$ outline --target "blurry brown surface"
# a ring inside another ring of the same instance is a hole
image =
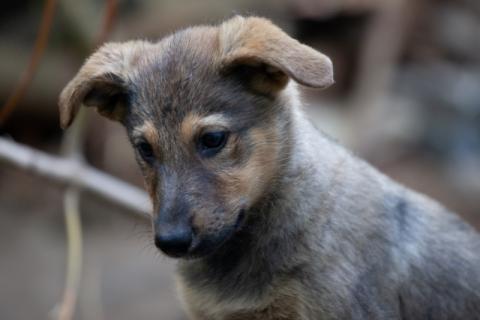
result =
[[[331,56],[336,68],[336,85],[324,92],[302,90],[310,112],[318,127],[395,179],[440,201],[480,229],[480,36],[480,3],[475,0],[400,0],[390,1],[368,0],[318,1],[313,0],[221,1],[138,1],[120,0],[112,38],[119,41],[134,38],[159,38],[178,28],[200,23],[214,23],[235,13],[264,15],[272,19],[294,36]],[[76,319],[184,319],[174,289],[173,262],[161,256],[152,246],[148,225],[133,219],[131,215],[86,193],[82,198],[82,217],[84,224],[84,271]],[[65,269],[65,239],[62,206],[62,188],[3,165],[0,170],[0,319],[45,319],[62,295]],[[31,86],[3,129],[16,140],[49,152],[58,153],[62,132],[58,127],[57,96],[88,54],[101,25],[102,2],[66,0],[59,2],[50,40]],[[0,101],[4,103],[28,62],[37,30],[42,2],[26,1],[19,3],[8,2],[0,6]],[[139,186],[143,184],[125,133],[119,124],[109,122],[90,112],[86,148],[87,160],[99,168]]]

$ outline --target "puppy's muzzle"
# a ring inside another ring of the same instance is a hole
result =
[[[245,221],[245,210],[240,210],[235,223],[230,225],[227,225],[222,228],[210,233],[206,232],[202,233],[191,224],[191,219],[172,223],[161,222],[161,219],[158,219],[155,224],[154,242],[157,248],[169,256],[175,258],[185,258],[189,259],[202,257],[210,254],[220,247],[227,241],[237,232],[241,229]]]

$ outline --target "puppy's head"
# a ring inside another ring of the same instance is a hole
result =
[[[289,153],[289,106],[285,103],[283,90],[290,79],[307,86],[321,88],[332,84],[332,64],[326,56],[294,40],[267,20],[255,17],[245,18],[237,16],[216,27],[196,27],[178,32],[157,43],[142,41],[106,44],[89,58],[76,76],[63,91],[60,97],[60,115],[62,128],[68,127],[82,104],[94,107],[104,116],[122,123],[126,128],[145,178],[147,188],[153,203],[153,222],[156,245],[170,256],[195,257],[211,253],[235,233],[242,224],[250,209],[271,191]]]

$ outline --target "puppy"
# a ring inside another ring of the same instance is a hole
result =
[[[480,319],[480,236],[476,231],[437,203],[392,181],[314,129],[301,107],[294,82],[312,88],[325,88],[333,83],[332,63],[326,56],[294,40],[265,18],[236,16],[217,26],[200,26],[180,31],[158,42],[138,41],[106,44],[90,57],[60,96],[61,127],[68,128],[81,104],[94,107],[103,115],[124,124],[143,173],[153,205],[152,217],[155,243],[166,255],[178,258],[178,287],[192,319],[202,320],[285,319],[293,320],[346,319]]]

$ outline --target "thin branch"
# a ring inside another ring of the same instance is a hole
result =
[[[0,126],[4,124],[19,102],[24,95],[35,74],[41,57],[46,47],[54,15],[56,0],[46,0],[38,33],[29,63],[26,69],[18,83],[0,111]]]
[[[110,34],[113,27],[114,22],[116,18],[118,9],[118,5],[117,0],[107,0],[103,22],[101,30],[96,40],[96,45],[100,45],[107,39],[109,34]]]
[[[140,189],[92,167],[70,159],[52,156],[24,145],[12,141],[0,136],[0,161],[17,167],[31,173],[68,185],[73,185],[85,190],[92,192],[110,201],[133,211],[142,217],[149,218],[148,212],[151,210],[150,201],[146,193]]]
[[[58,318],[60,320],[69,320],[73,318],[76,303],[80,286],[82,267],[82,226],[80,216],[79,203],[80,205],[80,194],[78,188],[74,187],[69,187],[66,192],[64,201],[65,219],[68,249],[66,280],[63,299],[61,304],[59,305]]]
[[[58,306],[58,320],[72,320],[74,315],[80,288],[83,255],[82,244],[82,226],[80,214],[80,191],[78,187],[70,185],[65,192],[64,199],[64,209],[67,243],[68,249],[66,278],[62,301]],[[63,135],[61,148],[62,152],[66,158],[84,164],[84,159],[82,153],[87,121],[85,111],[81,110],[78,115],[78,118],[70,130]]]

